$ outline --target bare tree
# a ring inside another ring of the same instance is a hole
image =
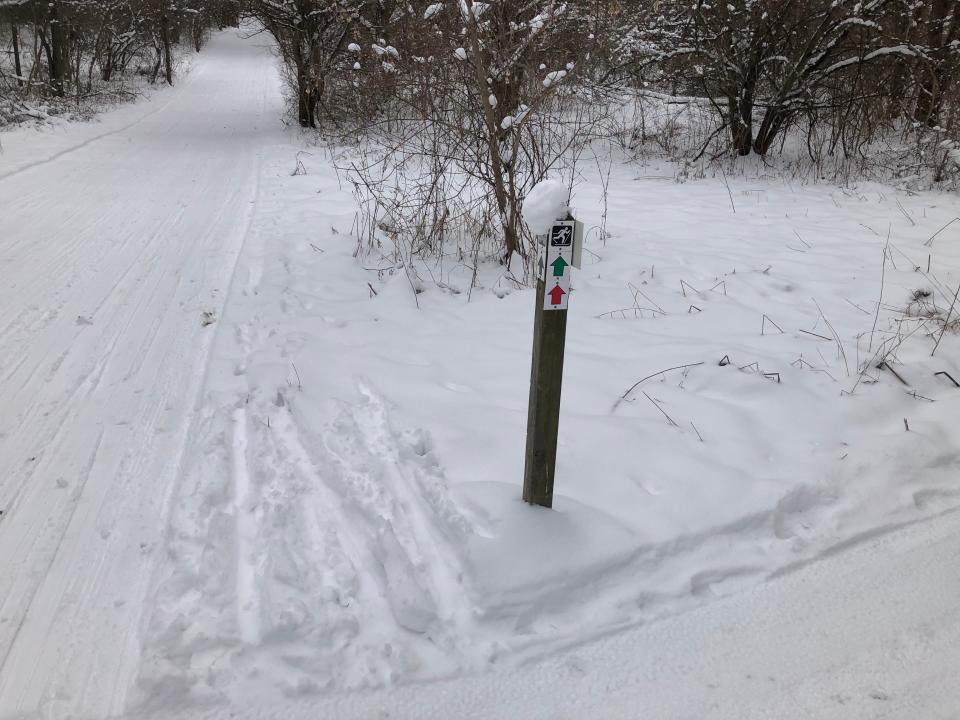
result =
[[[350,44],[356,63],[346,70],[355,101],[340,106],[356,108],[356,124],[350,125],[350,134],[377,138],[377,147],[367,150],[383,162],[354,168],[363,185],[391,218],[389,227],[403,235],[398,216],[433,218],[429,229],[423,232],[415,222],[409,236],[428,237],[432,249],[459,224],[475,225],[465,217],[488,218],[481,235],[492,238],[500,258],[508,266],[515,255],[530,259],[531,239],[523,218],[523,205],[528,192],[569,156],[570,149],[584,140],[602,112],[585,101],[575,80],[585,69],[594,43],[588,26],[581,26],[566,4],[549,0],[504,0],[495,4],[464,0],[460,3],[421,2],[393,10],[387,33],[381,16],[363,16],[357,27],[356,42]]]
[[[637,36],[646,51],[645,61],[657,63],[682,78],[683,85],[693,91],[699,90],[714,103],[729,132],[734,147],[740,155],[766,154],[789,124],[806,109],[824,103],[824,91],[833,77],[869,63],[879,63],[893,56],[916,57],[916,51],[884,33],[884,26],[897,0],[739,0],[716,3],[699,0],[692,4],[677,1],[665,3],[661,14],[649,15],[646,28]]]
[[[254,0],[248,6],[246,12],[258,19],[276,40],[280,53],[292,76],[296,92],[298,121],[302,127],[317,127],[317,111],[325,93],[327,79],[345,48],[345,41],[352,26],[356,23],[365,4],[362,0]]]

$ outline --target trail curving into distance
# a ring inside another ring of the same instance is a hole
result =
[[[194,418],[217,323],[203,325],[204,312],[219,318],[248,227],[257,190],[261,152],[281,131],[282,104],[279,79],[269,49],[233,31],[216,36],[183,82],[144,107],[107,114],[91,138],[89,127],[70,128],[65,147],[27,165],[0,158],[0,386],[0,664],[0,717],[33,714],[103,716],[121,712],[139,666],[141,618],[153,571],[163,554],[163,520]]]

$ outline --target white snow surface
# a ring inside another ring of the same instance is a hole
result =
[[[101,121],[42,132],[26,129],[3,134],[0,172],[0,458],[0,717],[41,712],[46,718],[81,714],[97,718],[122,711],[144,652],[139,627],[149,619],[152,577],[168,553],[167,506],[183,468],[185,445],[204,423],[200,394],[217,325],[202,325],[204,317],[220,317],[255,208],[264,148],[281,135],[276,130],[282,108],[276,71],[268,49],[221,35],[202,62],[172,90],[104,116]]]
[[[960,430],[955,421],[960,393],[939,371],[960,379],[960,340],[947,331],[934,357],[923,317],[905,317],[914,290],[928,289],[944,311],[960,278],[960,245],[955,225],[926,242],[960,213],[956,195],[902,192],[878,185],[801,185],[746,168],[741,175],[675,182],[670,167],[614,161],[606,207],[600,182],[586,174],[573,193],[574,213],[591,228],[571,299],[554,510],[527,507],[520,499],[534,297],[490,265],[470,293],[472,269],[454,261],[416,267],[421,294],[384,251],[357,252],[354,199],[330,168],[329,152],[282,125],[281,83],[269,48],[229,32],[217,35],[179,86],[87,125],[4,134],[0,166],[0,643],[0,717],[671,718],[950,718],[960,703],[954,672],[958,635]],[[907,384],[866,362],[881,347],[897,347],[889,363]],[[555,206],[565,185],[550,180],[534,205]]]
[[[693,718],[708,720],[897,720],[914,717],[951,720],[960,706],[960,685],[954,679],[960,637],[960,575],[954,570],[960,551],[960,516],[953,511],[891,533],[859,538],[858,544],[735,596],[723,598],[687,613],[645,625],[614,628],[595,641],[541,654],[522,664],[502,663],[483,675],[369,692],[293,699],[284,703],[255,702],[237,716],[272,720],[411,718],[427,720],[570,720],[588,718],[616,720]],[[182,720],[213,720],[224,716],[222,707],[173,704],[158,708],[139,708],[130,718]]]

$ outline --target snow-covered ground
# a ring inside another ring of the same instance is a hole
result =
[[[674,181],[674,168],[613,160],[606,239],[597,229],[605,208],[600,182],[585,173],[572,203],[591,231],[571,302],[554,511],[528,507],[520,501],[534,296],[489,265],[470,291],[473,269],[454,257],[418,267],[420,294],[385,252],[357,252],[354,199],[325,151],[283,127],[279,78],[262,39],[244,40],[218,35],[183,85],[90,123],[51,133],[4,134],[0,173],[0,717],[206,716],[295,717],[637,717],[882,717],[900,717],[907,709],[946,719],[960,701],[944,673],[956,640],[960,431],[954,423],[960,392],[941,371],[960,380],[960,339],[950,330],[930,356],[960,277],[960,197],[863,184],[848,188],[794,183],[751,166],[731,175]]]
[[[869,539],[785,576],[661,621],[611,630],[593,641],[542,654],[523,664],[499,663],[483,674],[369,692],[250,702],[235,717],[281,720],[396,718],[426,720],[560,720],[653,718],[657,720],[902,720],[908,717],[955,720],[960,702],[960,685],[955,681],[960,628],[960,578],[955,570],[960,552],[960,516],[950,514]],[[174,702],[131,711],[129,719],[204,720],[226,717],[223,705]]]

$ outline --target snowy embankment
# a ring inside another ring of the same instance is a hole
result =
[[[882,186],[798,185],[751,171],[736,177],[674,183],[671,169],[616,163],[609,193],[609,238],[590,232],[584,268],[574,276],[554,512],[527,507],[520,500],[534,297],[489,267],[470,293],[472,269],[452,258],[417,269],[424,291],[415,297],[407,276],[384,254],[357,252],[353,198],[332,172],[326,151],[300,156],[306,173],[295,173],[297,146],[271,149],[247,248],[218,333],[203,425],[195,438],[171,521],[171,559],[157,590],[139,685],[143,703],[218,701],[367,689],[452,676],[547,653],[597,634],[671,615],[741,591],[855,538],[876,534],[960,504],[956,476],[960,460],[960,434],[950,422],[960,394],[941,370],[960,380],[959,341],[949,330],[931,358],[939,328],[960,278],[955,195],[905,194]],[[573,206],[590,228],[602,220],[601,184],[588,179],[577,188]],[[933,294],[911,305],[916,290]]]

